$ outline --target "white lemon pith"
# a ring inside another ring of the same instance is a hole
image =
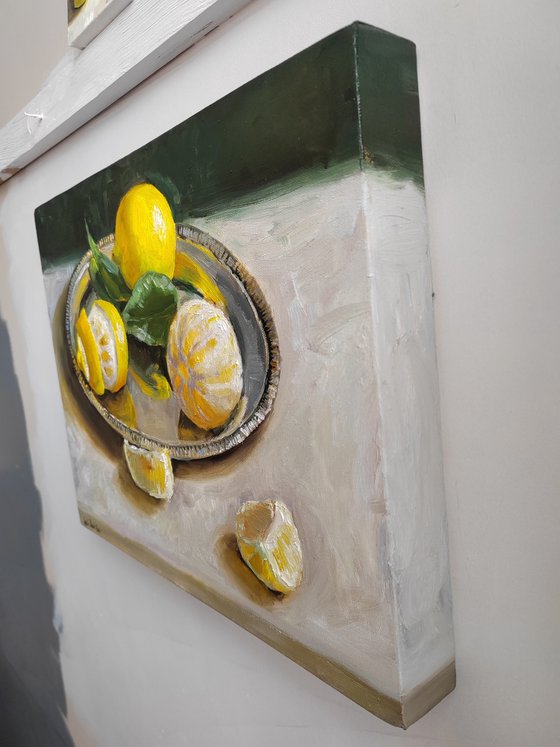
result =
[[[243,386],[243,373],[241,355],[234,329],[222,310],[202,299],[193,299],[183,304],[179,309],[170,327],[167,351],[167,364],[171,384],[185,414],[199,428],[210,430],[223,426],[231,416],[240,399]]]
[[[103,379],[107,390],[113,392],[117,391],[125,385],[128,366],[128,346],[124,324],[116,308],[108,302],[99,300],[94,302],[88,318],[99,349]]]
[[[168,450],[148,450],[134,445],[124,440],[123,448],[126,462],[132,478],[137,486],[142,490],[158,500],[169,501],[172,496],[174,488],[174,481],[172,465]]]
[[[123,321],[116,307],[107,301],[97,300],[92,304],[89,314],[82,308],[76,326],[76,341],[77,347],[76,358],[78,366],[95,393],[102,395],[105,391],[116,392],[125,385],[128,371],[128,345]]]
[[[299,586],[303,577],[303,561],[302,550],[298,532],[291,513],[287,506],[279,501],[266,500],[261,502],[249,501],[243,504],[236,517],[236,538],[242,558],[257,577],[269,588],[275,591],[285,593],[292,591]]]

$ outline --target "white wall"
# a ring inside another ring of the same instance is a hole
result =
[[[16,113],[23,109],[38,91],[52,69],[62,57],[66,49],[66,0],[50,0],[46,3],[42,0],[0,0],[0,104],[0,127],[10,120]]]
[[[70,728],[79,747],[246,744],[399,747],[549,747],[560,742],[559,568],[560,556],[560,398],[558,394],[560,294],[560,170],[558,160],[560,48],[557,42],[560,6],[551,0],[255,0],[249,7],[88,125],[11,180],[0,191],[2,272],[0,276],[0,312],[8,323],[24,402],[35,476],[43,500],[45,561],[55,592]],[[405,734],[385,725],[256,639],[80,527],[78,523],[33,220],[34,207],[129,152],[276,63],[357,18],[415,40],[418,50],[425,169],[434,282],[458,675],[457,690]]]

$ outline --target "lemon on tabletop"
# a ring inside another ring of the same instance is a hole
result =
[[[128,345],[123,320],[115,306],[107,301],[95,300],[88,314],[83,307],[76,323],[76,339],[77,345],[76,360],[80,370],[95,393],[101,396],[105,391],[117,392],[126,384],[128,370]]]
[[[167,349],[167,365],[171,384],[185,414],[195,425],[204,430],[211,430],[223,426],[231,416],[241,397],[243,385],[243,374],[241,354],[233,326],[222,310],[203,299],[193,299],[181,305],[170,327]]]
[[[174,479],[171,459],[168,450],[149,450],[133,445],[125,439],[123,445],[124,456],[131,476],[136,485],[142,490],[158,500],[169,501],[172,496],[174,488]]]
[[[298,532],[291,513],[285,504],[277,500],[266,500],[260,502],[248,501],[243,504],[236,516],[236,536],[239,550],[244,561],[258,578],[271,590],[284,593],[292,591],[300,585],[303,577],[303,561],[302,550]]]
[[[140,277],[149,272],[157,272],[173,279],[175,267],[175,259],[176,239],[175,226],[171,209],[165,197],[156,187],[148,183],[134,185],[122,198],[117,211],[115,231],[115,241],[113,251],[113,259],[118,266],[128,287],[132,289]]]

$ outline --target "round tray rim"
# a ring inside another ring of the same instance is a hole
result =
[[[277,331],[270,308],[258,284],[238,259],[219,241],[204,231],[186,223],[176,223],[176,232],[178,237],[198,243],[209,249],[217,260],[228,268],[241,283],[255,308],[268,348],[268,368],[264,391],[258,404],[251,416],[231,433],[207,442],[175,442],[159,439],[127,426],[110,413],[99,400],[78,368],[72,345],[72,304],[77,284],[93,253],[88,249],[72,273],[68,287],[65,309],[65,325],[66,341],[73,368],[81,387],[89,402],[109,426],[130,443],[148,450],[167,450],[172,459],[186,461],[202,459],[226,453],[246,440],[270,414],[277,393],[280,374],[280,355]],[[97,243],[102,248],[114,242],[114,234],[109,234]]]

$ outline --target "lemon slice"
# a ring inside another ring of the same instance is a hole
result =
[[[243,560],[261,581],[270,589],[284,593],[292,591],[301,583],[303,576],[303,560],[300,539],[290,511],[285,504],[279,501],[268,500],[260,502],[250,501],[243,504],[236,517],[236,534],[238,546]]]
[[[116,307],[107,301],[95,300],[88,315],[82,308],[76,326],[77,350],[76,360],[84,376],[96,394],[101,395],[106,391],[117,392],[126,384],[128,370],[128,347],[124,323]]]
[[[170,327],[167,351],[167,363],[171,384],[185,414],[195,425],[204,430],[211,430],[223,426],[231,416],[240,400],[243,386],[241,355],[233,326],[222,310],[203,299],[193,299],[181,305]]]
[[[85,310],[82,307],[76,325],[76,340],[77,344],[76,359],[79,368],[87,381],[95,393],[99,395],[103,394],[105,390],[105,386],[102,373],[100,355],[92,329]]]
[[[174,479],[172,465],[168,450],[149,450],[138,447],[124,440],[123,448],[126,462],[133,480],[139,488],[158,500],[169,501],[172,496],[174,488]]]

